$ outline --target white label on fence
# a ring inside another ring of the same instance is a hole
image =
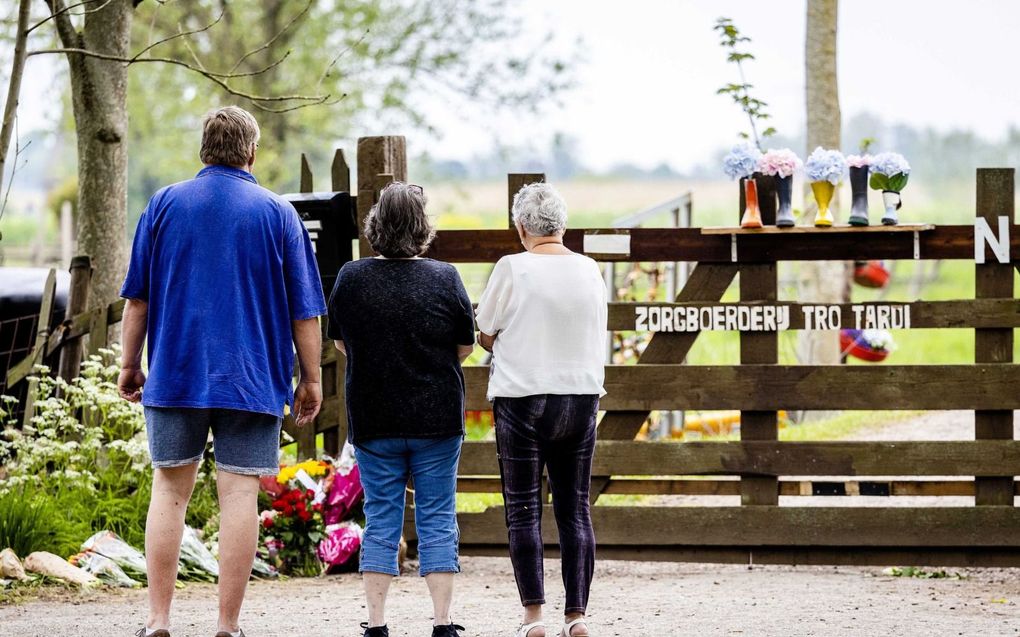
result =
[[[791,305],[749,305],[727,304],[704,306],[678,306],[640,305],[635,307],[635,331],[668,332],[723,331],[779,331],[791,329]],[[853,317],[852,321],[854,329],[910,329],[910,306],[902,304],[877,305],[873,304],[854,304],[849,307]],[[842,310],[840,305],[804,305],[799,308],[803,315],[803,330],[834,330],[842,328]]]
[[[998,236],[994,234],[987,220],[979,217],[975,221],[975,231],[974,244],[975,252],[974,257],[977,264],[982,264],[986,263],[985,254],[986,244],[995,256],[999,263],[1010,263],[1009,216],[998,216]]]
[[[622,255],[630,255],[630,240],[631,238],[629,234],[585,234],[583,241],[583,250],[585,253]]]

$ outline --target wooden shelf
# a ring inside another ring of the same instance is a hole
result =
[[[862,226],[852,226],[845,224],[838,224],[830,227],[798,226],[783,228],[771,226],[755,229],[745,229],[738,226],[725,226],[705,227],[701,229],[701,234],[712,235],[739,235],[770,234],[798,234],[865,233],[923,232],[933,230],[936,226],[932,224],[901,224],[893,226],[876,225]]]

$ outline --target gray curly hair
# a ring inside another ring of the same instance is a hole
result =
[[[512,212],[514,221],[520,224],[528,234],[535,236],[552,236],[560,234],[566,229],[567,221],[567,207],[565,201],[554,187],[546,183],[534,183],[522,187],[514,197]]]
[[[409,258],[418,256],[425,252],[435,237],[435,229],[425,211],[426,199],[421,187],[400,182],[392,182],[381,191],[378,202],[372,207],[365,221],[365,237],[375,252],[387,258]]]

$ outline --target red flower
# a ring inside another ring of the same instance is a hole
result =
[[[312,507],[313,510],[317,512],[321,512],[323,510],[323,506],[321,502],[319,503],[314,503]]]
[[[289,504],[284,504],[284,506],[282,510],[282,514],[286,516],[290,516],[292,515],[294,511],[293,507]]]
[[[269,517],[267,517],[263,519],[263,524],[264,528],[268,529],[273,527],[274,523],[274,522],[273,518]]]
[[[281,499],[277,499],[272,502],[272,508],[281,512],[287,505],[285,501]]]
[[[305,491],[305,497],[310,500],[314,498],[315,494],[313,490],[309,489]]]
[[[298,512],[298,515],[302,521],[307,522],[312,519],[312,514],[303,509]]]

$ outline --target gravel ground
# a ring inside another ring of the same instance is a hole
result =
[[[590,604],[591,631],[596,637],[725,636],[783,637],[966,636],[995,637],[1020,636],[1020,570],[970,569],[957,571],[963,578],[927,579],[885,576],[878,568],[795,567],[602,562],[598,566]],[[252,583],[242,620],[249,637],[361,637],[356,625],[366,617],[357,575],[344,575],[319,579]],[[0,637],[66,636],[73,637],[130,636],[144,618],[144,591],[74,593],[56,590],[30,601],[0,606]],[[511,637],[518,620],[517,594],[508,558],[463,558],[463,573],[458,577],[455,619],[467,627],[466,636]],[[861,440],[973,439],[972,412],[935,412],[856,435]],[[392,636],[429,635],[431,608],[423,580],[406,575],[395,582],[388,606]],[[174,637],[212,636],[217,601],[214,586],[191,585],[179,592],[175,608]],[[969,505],[972,498],[920,498],[783,497],[783,505],[878,505]],[[551,620],[563,595],[556,562],[546,563]],[[684,504],[735,504],[727,498],[682,499]]]
[[[596,636],[658,637],[663,635],[786,637],[869,637],[881,635],[998,637],[1020,635],[1020,577],[1017,572],[993,569],[963,570],[964,579],[923,579],[883,576],[879,569],[815,567],[758,567],[621,562],[603,562],[598,567],[590,605],[591,632]],[[359,637],[358,622],[366,617],[357,575],[343,575],[324,578],[252,583],[243,615],[243,626],[250,637]],[[77,637],[132,635],[145,615],[144,591],[77,594],[72,593],[0,608],[0,635],[18,637],[63,635]],[[455,605],[455,619],[467,627],[466,636],[511,637],[518,618],[517,595],[508,559],[502,558],[464,558]],[[430,608],[424,582],[416,576],[403,576],[394,584],[389,605],[389,623],[393,636],[430,635]],[[211,585],[190,585],[178,594],[174,615],[174,636],[210,636],[214,633],[215,591]],[[551,614],[562,594],[556,563],[546,562]]]

